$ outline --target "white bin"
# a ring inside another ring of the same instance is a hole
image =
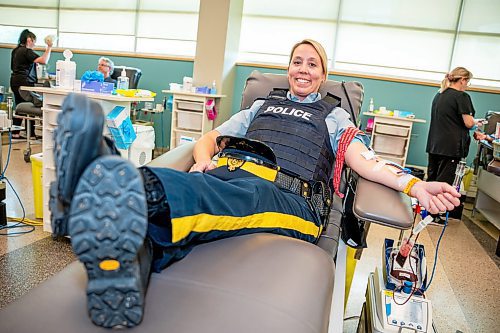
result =
[[[181,129],[194,130],[201,130],[202,128],[202,121],[203,113],[195,112],[182,111],[178,111],[177,114],[177,127]]]
[[[176,146],[179,146],[186,143],[192,142],[196,142],[203,135],[200,133],[189,132],[185,131],[177,130],[175,132],[175,138]]]
[[[127,158],[137,167],[139,167],[148,163],[152,160],[152,152],[155,147],[155,134],[153,126],[133,125],[135,131],[137,135],[136,139],[134,141],[129,148],[128,152],[124,150],[120,150],[122,157]]]

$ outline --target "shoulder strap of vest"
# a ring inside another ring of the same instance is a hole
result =
[[[273,90],[269,93],[268,98],[271,99],[277,99],[282,100],[286,99],[287,94],[288,90],[287,89],[277,88],[273,88]]]
[[[340,106],[341,102],[341,98],[334,95],[328,92],[327,93],[326,95],[322,100],[326,102],[334,107],[336,107]]]

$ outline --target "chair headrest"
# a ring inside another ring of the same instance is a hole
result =
[[[262,73],[255,69],[249,76],[246,81],[242,96],[241,109],[249,108],[257,98],[265,98],[274,88],[289,89],[287,75],[282,74]],[[355,81],[343,82],[349,98],[348,99],[340,81],[327,80],[320,87],[319,91],[324,98],[328,92],[341,99],[341,107],[351,114],[354,114],[354,118],[357,119],[360,111],[364,95],[364,89],[361,83]],[[348,104],[350,99],[352,107]]]
[[[126,73],[126,75],[129,79],[129,89],[133,89],[137,88],[140,77],[141,79],[142,73],[141,69],[132,67],[122,66],[115,66],[113,72],[110,76],[111,78],[116,80],[121,74],[122,70],[125,69]]]

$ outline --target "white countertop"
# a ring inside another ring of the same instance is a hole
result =
[[[21,86],[21,90],[38,92],[44,94],[66,95],[70,93],[79,93],[84,94],[93,99],[113,101],[122,102],[145,102],[154,101],[154,97],[127,97],[119,95],[105,94],[92,92],[82,91],[76,91],[67,89],[57,88],[41,87],[37,87]]]
[[[412,118],[400,117],[396,117],[388,115],[377,114],[370,112],[363,112],[363,115],[377,117],[393,119],[401,120],[406,121],[421,123],[426,123],[426,120],[422,119]]]
[[[220,98],[226,97],[226,95],[212,94],[208,94],[196,93],[188,92],[180,90],[179,91],[167,90],[162,90],[162,93],[174,94],[178,95],[195,96],[205,97]]]

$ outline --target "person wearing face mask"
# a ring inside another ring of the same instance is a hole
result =
[[[410,175],[400,176],[388,165],[376,166],[378,161],[362,156],[368,151],[363,133],[356,128],[334,97],[319,95],[319,87],[327,78],[327,58],[323,47],[315,40],[305,39],[292,47],[288,69],[289,90],[274,91],[265,100],[256,100],[250,108],[240,111],[223,124],[201,137],[194,147],[193,156],[195,163],[188,173],[165,168],[142,167],[138,170],[127,161],[119,157],[112,143],[102,135],[104,119],[100,106],[81,95],[70,95],[64,102],[55,138],[56,182],[51,185],[52,230],[59,235],[70,234],[74,251],[88,269],[89,281],[87,291],[89,316],[96,325],[109,328],[117,326],[133,327],[141,323],[150,269],[159,272],[174,262],[183,258],[198,244],[234,236],[261,232],[278,234],[311,242],[317,241],[323,228],[332,195],[329,185],[333,178],[335,192],[340,195],[338,177],[345,162],[361,176],[416,197],[430,212],[451,209],[459,203],[457,191],[448,184],[423,182]],[[218,166],[213,164],[212,158],[219,152]],[[120,301],[124,299],[132,299],[125,307]]]
[[[461,159],[467,157],[471,140],[469,132],[482,124],[474,119],[475,111],[470,95],[464,91],[469,87],[473,74],[464,67],[458,67],[445,75],[439,91],[435,96],[432,103],[430,128],[429,130],[426,151],[428,154],[428,181],[436,181],[445,182],[451,185],[454,181],[456,168]],[[444,220],[437,215],[433,214],[434,218],[433,224],[444,225]],[[450,216],[460,218],[457,214],[461,211],[459,207],[454,211],[450,212]]]
[[[104,78],[104,82],[108,82],[112,83],[116,86],[117,80],[111,78],[111,74],[113,73],[114,69],[114,62],[108,58],[104,57],[100,57],[102,58],[99,58],[97,70],[103,74]]]
[[[36,63],[43,65],[47,64],[50,58],[52,46],[52,39],[46,39],[47,46],[44,53],[40,56],[35,52],[33,50],[36,43],[36,35],[27,29],[26,29],[21,32],[17,47],[12,50],[11,57],[11,68],[10,87],[14,94],[14,98],[16,105],[23,102],[28,102],[20,95],[19,88],[22,86],[34,86],[37,81],[36,70]],[[12,139],[21,139],[19,131],[12,131]],[[22,119],[15,118],[12,123],[15,125],[21,125]],[[35,136],[34,127],[33,121],[31,132],[33,136]]]

